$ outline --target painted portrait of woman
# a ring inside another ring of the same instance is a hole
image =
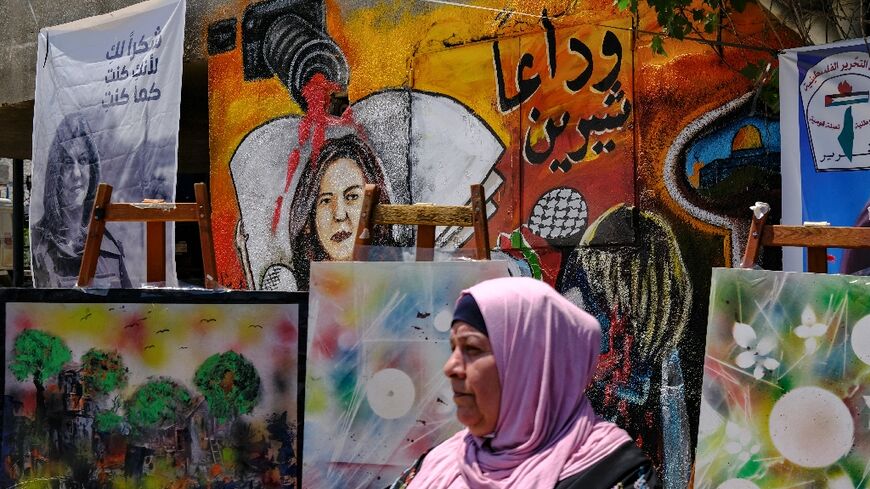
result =
[[[98,152],[91,136],[92,132],[85,118],[77,113],[65,117],[58,126],[50,148],[44,176],[43,215],[31,228],[31,243],[34,285],[38,287],[75,287],[80,267],[90,214],[100,179],[100,165]],[[106,230],[93,283],[110,287],[132,287],[124,262],[124,254],[120,243]]]
[[[352,258],[354,242],[362,205],[364,185],[371,183],[385,190],[384,176],[374,153],[358,136],[351,134],[343,137],[328,140],[320,150],[316,158],[305,167],[291,205],[290,226],[290,242],[292,249],[292,270],[298,290],[308,290],[310,263],[314,261],[346,261]],[[372,245],[381,246],[396,246],[389,226],[375,226],[373,230]],[[381,191],[379,203],[389,204],[389,198],[386,191]]]

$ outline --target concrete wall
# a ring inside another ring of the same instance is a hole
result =
[[[0,88],[0,151],[0,157],[30,159],[37,45],[36,40],[40,29],[110,12],[137,3],[135,0],[79,0],[68,2],[49,0],[0,0]],[[205,56],[205,34],[209,21],[233,15],[227,6],[229,0],[188,0],[185,39],[185,60],[182,100],[179,157],[179,168],[181,173],[204,173],[208,171],[207,78]]]
[[[4,88],[0,93],[0,106],[19,103],[33,99],[36,66],[37,36],[40,29],[110,12],[139,2],[135,0],[84,0],[68,1],[46,0],[0,0],[2,14],[0,20],[0,87]],[[202,60],[204,56],[203,39],[208,19],[230,2],[226,0],[188,0],[185,39],[185,61]]]

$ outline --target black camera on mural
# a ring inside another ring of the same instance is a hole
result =
[[[242,18],[241,37],[244,79],[248,81],[267,79],[277,75],[289,91],[293,99],[305,110],[307,104],[302,95],[302,88],[316,73],[321,73],[329,80],[343,87],[347,86],[349,75],[348,64],[342,52],[325,30],[325,7],[322,0],[268,0],[247,6]],[[237,29],[237,18],[227,18],[210,24],[208,30],[208,55],[216,55],[236,49]]]

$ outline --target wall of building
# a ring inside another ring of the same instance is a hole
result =
[[[629,429],[656,460],[688,443],[661,431],[662,418],[685,401],[691,420],[698,410],[711,267],[736,264],[746,237],[750,204],[758,200],[779,202],[779,155],[779,122],[757,101],[752,83],[738,72],[748,64],[775,60],[773,47],[793,41],[753,5],[731,19],[738,36],[726,29],[722,33],[723,48],[697,41],[666,41],[667,57],[652,54],[650,31],[657,30],[654,14],[644,13],[635,25],[608,0],[582,2],[529,0],[520,2],[476,2],[473,8],[434,2],[268,2],[211,17],[208,44],[211,172],[215,239],[221,283],[236,288],[305,288],[306,260],[338,258],[340,250],[317,237],[319,195],[332,160],[321,156],[340,147],[364,145],[377,159],[374,178],[392,202],[465,203],[470,183],[485,183],[490,217],[490,239],[501,257],[507,256],[598,316],[605,330],[601,363],[591,395],[600,411]],[[350,108],[337,118],[319,109],[330,91],[347,86]],[[438,239],[467,246],[468,235],[446,231]],[[396,230],[381,241],[409,243],[405,230]],[[353,212],[331,208],[332,215],[353,220]],[[675,403],[666,394],[681,389],[688,394]]]
[[[486,184],[492,241],[496,249],[597,315],[606,332],[593,398],[601,412],[625,425],[657,461],[681,441],[662,432],[660,421],[673,404],[662,387],[679,380],[675,367],[681,367],[689,420],[697,418],[711,267],[735,264],[746,236],[748,205],[757,200],[779,201],[779,178],[769,163],[779,159],[778,123],[755,98],[755,86],[738,72],[748,63],[773,61],[773,50],[795,41],[753,5],[731,19],[736,29],[722,31],[723,49],[699,41],[666,41],[667,57],[652,54],[650,31],[657,30],[654,15],[645,12],[635,24],[608,0],[475,2],[476,9],[425,1],[267,0],[250,9],[247,1],[189,0],[179,169],[196,174],[210,169],[220,282],[230,287],[249,288],[296,283],[306,240],[291,241],[305,232],[309,216],[293,206],[310,205],[314,189],[299,181],[327,142],[355,134],[374,154],[385,192],[393,202],[465,202],[469,183]],[[118,9],[134,1],[49,2],[49,0],[5,2],[0,28],[0,156],[28,158],[37,29]],[[299,71],[307,58],[347,91],[351,109],[338,119],[312,109],[330,87]],[[270,35],[275,63],[259,58]],[[468,235],[447,232],[443,240],[464,244]],[[306,46],[278,42],[306,37],[319,42]],[[406,244],[410,235],[398,229],[390,240]]]

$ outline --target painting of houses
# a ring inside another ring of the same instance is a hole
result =
[[[2,291],[2,319],[6,330],[2,454],[4,460],[1,487],[18,486],[40,480],[55,480],[60,485],[87,488],[127,487],[296,487],[296,401],[298,338],[304,293],[224,293],[214,296],[191,296],[173,291],[113,291],[104,296],[57,290]]]

